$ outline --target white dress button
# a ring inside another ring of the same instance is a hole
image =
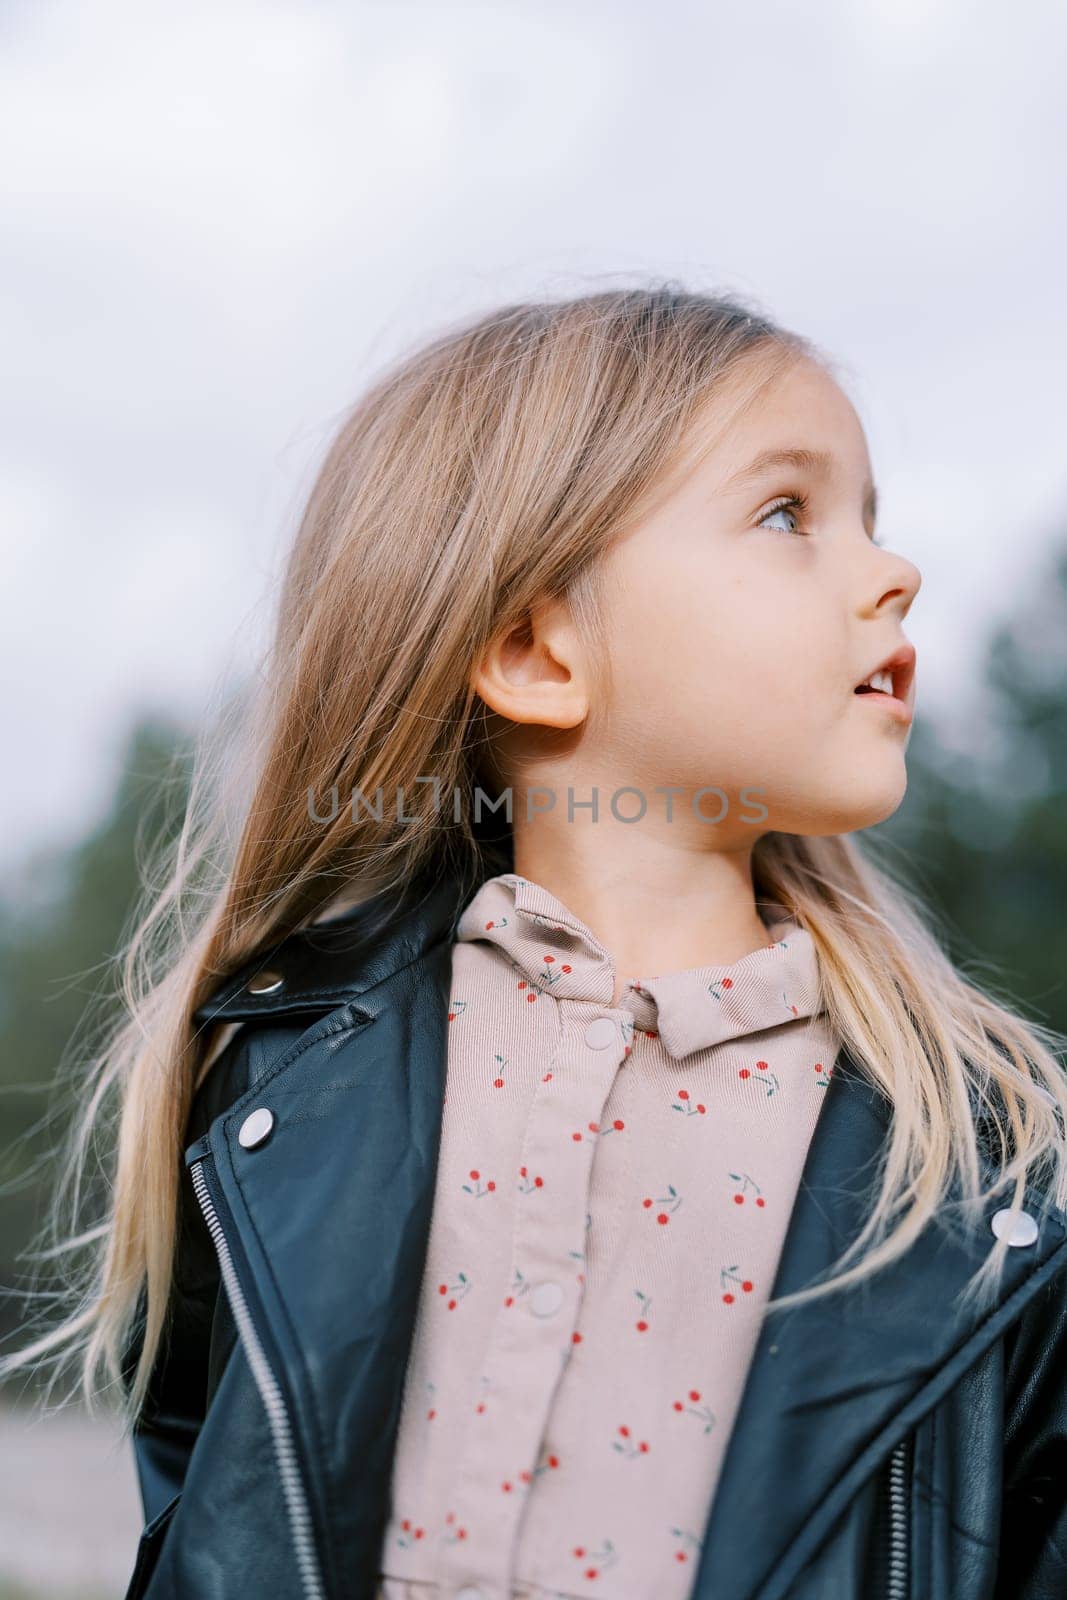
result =
[[[1032,1215],[1024,1211],[1014,1218],[1009,1209],[1000,1209],[991,1217],[991,1228],[998,1239],[1006,1239],[1010,1246],[1024,1246],[1033,1244],[1038,1236],[1037,1223]]]
[[[560,1308],[564,1299],[564,1289],[557,1281],[546,1281],[537,1285],[531,1293],[529,1302],[531,1311],[538,1316],[549,1316],[555,1314]]]
[[[241,1145],[246,1148],[252,1148],[263,1142],[271,1132],[275,1119],[274,1114],[268,1107],[259,1107],[246,1117],[241,1126],[238,1137]]]
[[[612,1018],[600,1017],[591,1022],[585,1030],[585,1042],[590,1048],[599,1050],[608,1047],[616,1040],[616,1026]]]

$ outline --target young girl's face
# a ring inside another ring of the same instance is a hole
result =
[[[905,751],[915,696],[910,663],[894,670],[894,690],[907,709],[880,694],[856,694],[856,687],[907,643],[902,624],[922,580],[914,563],[874,543],[871,470],[864,433],[853,406],[832,377],[803,358],[736,421],[670,499],[607,554],[605,565],[613,690],[601,727],[597,765],[631,773],[617,780],[645,790],[652,813],[656,784],[678,784],[688,792],[706,785],[724,790],[730,809],[710,832],[738,840],[771,830],[810,834],[844,833],[880,821],[897,809],[906,787]],[[752,465],[765,452],[802,450],[827,457],[827,464]],[[724,802],[708,794],[700,809],[713,822]],[[745,821],[761,803],[769,813],[757,826]],[[743,790],[760,792],[746,804]]]

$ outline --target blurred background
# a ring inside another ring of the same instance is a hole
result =
[[[1031,1018],[1066,1030],[1067,468],[1064,452],[1065,12],[1050,1],[1005,7],[954,0],[825,0],[819,7],[631,1],[269,0],[167,8],[109,0],[36,0],[0,10],[2,185],[0,523],[4,545],[5,774],[0,852],[0,1341],[18,1343],[21,1301],[67,1111],[55,1074],[89,1002],[114,982],[110,966],[137,883],[137,843],[180,818],[183,762],[198,729],[243,682],[266,635],[280,563],[313,472],[340,415],[380,364],[439,323],[519,295],[576,292],[653,276],[745,295],[836,357],[868,432],[884,542],[918,562],[926,581],[906,625],[920,657],[907,800],[875,833],[933,907],[958,962]],[[32,1383],[0,1391],[0,1600],[95,1600],[124,1593],[142,1523],[132,1459],[106,1418],[36,1405]]]

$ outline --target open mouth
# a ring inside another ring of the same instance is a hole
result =
[[[914,677],[916,656],[913,646],[905,645],[855,687],[854,694],[866,696],[879,701],[893,704],[901,709],[907,709],[907,699]]]
[[[881,694],[896,698],[894,687],[894,680],[892,674],[885,672],[879,672],[872,675],[870,679],[862,684],[858,685],[854,691],[855,694]]]

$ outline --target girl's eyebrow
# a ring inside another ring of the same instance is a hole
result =
[[[782,467],[792,467],[829,480],[836,474],[837,460],[829,453],[804,447],[781,447],[766,449],[721,485],[722,490],[742,486],[771,470]],[[877,514],[878,496],[876,487],[868,481],[865,492],[864,512],[873,527]]]

